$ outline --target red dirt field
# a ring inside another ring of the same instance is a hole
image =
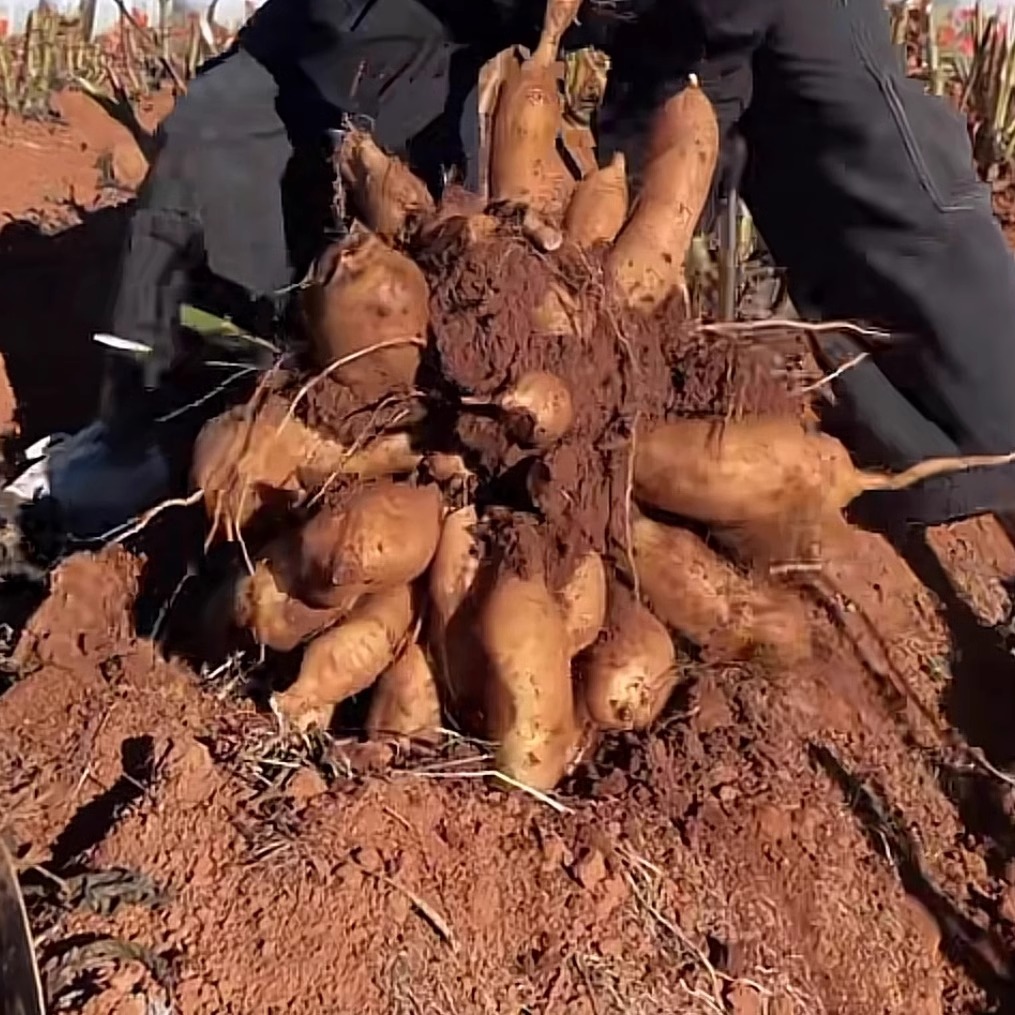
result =
[[[1015,551],[993,519],[933,531],[896,549],[881,537],[855,530],[826,548],[827,576],[820,591],[800,588],[813,620],[816,659],[791,671],[692,663],[664,718],[648,735],[616,735],[548,801],[491,787],[483,747],[453,740],[437,749],[361,743],[356,735],[295,746],[243,694],[243,679],[232,671],[200,674],[135,633],[138,598],[159,618],[178,585],[122,548],[68,560],[5,662],[11,685],[0,698],[0,829],[19,862],[51,1009],[91,1013],[423,1013],[427,1015],[697,1013],[744,1015],[962,1015],[1015,1011],[1015,788],[1002,772],[1015,762],[1015,670],[1006,627]],[[10,310],[1,336],[23,440],[82,422],[91,407],[94,355],[87,338],[99,324],[122,212],[107,208],[117,195],[96,192],[96,156],[118,139],[84,101],[68,97],[65,126],[8,125],[0,203],[14,221],[0,231],[0,289]],[[143,548],[153,561],[170,533],[155,525]],[[17,187],[7,171],[20,147],[33,153],[18,174]]]

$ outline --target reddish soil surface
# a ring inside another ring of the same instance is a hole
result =
[[[174,589],[160,589],[141,560],[119,549],[67,561],[7,662],[12,684],[0,700],[0,831],[18,856],[52,1010],[106,1013],[392,1012],[397,1013],[732,1013],[736,1015],[934,1015],[1015,1012],[1015,789],[987,768],[1015,764],[1015,665],[1004,632],[1015,552],[994,521],[984,519],[932,532],[897,549],[872,533],[848,532],[827,549],[828,575],[820,591],[800,590],[813,616],[817,659],[792,671],[692,664],[663,721],[648,735],[615,737],[549,802],[489,786],[482,750],[457,743],[427,750],[341,739],[293,746],[243,694],[243,676],[231,670],[199,674],[134,633],[138,589],[164,604]],[[79,180],[77,223],[55,236],[16,224],[3,229],[1,284],[16,308],[0,338],[26,435],[77,424],[87,411],[88,328],[97,328],[117,230],[94,226],[94,184],[95,138],[70,111],[69,128],[8,127],[52,150],[7,202],[13,215],[67,221],[65,180]]]
[[[105,326],[110,289],[126,219],[122,203],[130,191],[122,184],[138,182],[131,154],[135,147],[128,133],[81,93],[63,93],[54,99],[60,122],[8,122],[0,131],[0,298],[5,311],[0,328],[0,347],[16,397],[24,439],[32,441],[54,430],[74,430],[89,418],[94,406],[98,382],[99,355],[91,336]],[[158,95],[138,111],[148,126],[170,107],[170,95]],[[100,166],[109,162],[121,168],[119,181]]]

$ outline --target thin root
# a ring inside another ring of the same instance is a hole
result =
[[[415,337],[391,339],[358,350],[334,361],[321,371],[309,379],[299,390],[290,404],[288,411],[283,421],[279,424],[277,432],[280,433],[285,426],[293,417],[298,406],[309,393],[313,389],[336,370],[346,365],[373,353],[388,348],[415,345],[421,348],[426,348],[426,342],[422,339]]]
[[[845,321],[810,322],[788,319],[771,318],[763,320],[697,324],[693,330],[698,334],[734,337],[765,331],[795,331],[813,335],[842,332],[861,336],[883,344],[897,340],[903,336]]]
[[[200,502],[204,495],[204,490],[198,489],[185,498],[174,498],[166,500],[148,510],[132,523],[127,523],[127,527],[117,526],[97,538],[99,542],[116,545],[141,532],[148,524],[165,511],[174,507],[190,507]]]

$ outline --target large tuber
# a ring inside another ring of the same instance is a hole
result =
[[[422,271],[408,256],[386,245],[378,236],[361,228],[323,253],[308,287],[302,290],[302,305],[318,365],[326,368],[339,361],[345,362],[331,370],[331,375],[364,401],[377,399],[395,391],[407,391],[414,383],[428,329],[428,286]]]

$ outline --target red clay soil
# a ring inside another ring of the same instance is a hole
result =
[[[55,577],[51,597],[30,621],[14,659],[20,679],[0,700],[0,780],[6,801],[4,831],[26,868],[26,882],[51,886],[47,901],[34,904],[43,966],[53,993],[78,1012],[141,1012],[160,1000],[183,1012],[313,1011],[614,1012],[974,1012],[1006,997],[1007,937],[1015,932],[1015,892],[1006,879],[1010,790],[980,775],[975,762],[936,731],[943,703],[960,678],[947,670],[948,635],[935,600],[879,538],[854,532],[834,553],[840,631],[814,608],[820,658],[789,674],[689,665],[686,684],[653,734],[610,739],[558,797],[567,813],[464,773],[484,770],[483,756],[401,753],[392,746],[336,741],[313,767],[278,741],[272,721],[217,681],[205,680],[130,633],[140,563],[123,549],[71,559]],[[70,884],[83,872],[129,872],[121,900],[107,888],[63,892],[39,867]],[[973,802],[981,825],[996,811],[993,833],[973,828],[963,808]],[[965,571],[955,558],[975,602],[985,574]],[[864,628],[864,615],[876,620],[880,641]]]
[[[984,768],[1015,763],[1015,664],[997,624],[1007,618],[1003,580],[1015,576],[1015,552],[991,519],[941,529],[908,546],[905,560],[879,536],[849,531],[826,549],[830,567],[821,591],[799,590],[813,618],[818,658],[789,672],[690,663],[665,717],[649,734],[611,737],[550,803],[494,787],[483,777],[486,756],[461,744],[427,750],[341,739],[293,747],[242,693],[241,677],[231,670],[200,675],[135,635],[132,614],[143,563],[122,549],[66,562],[7,665],[15,680],[0,700],[0,830],[19,859],[52,1009],[89,1013],[318,1013],[731,1013],[735,1015],[964,1015],[1015,1010],[1015,790]]]

